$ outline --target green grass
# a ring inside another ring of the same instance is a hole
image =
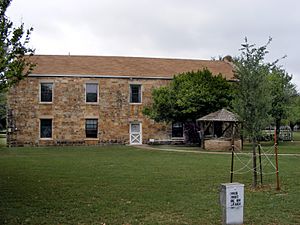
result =
[[[278,153],[289,154],[300,154],[300,133],[299,131],[297,132],[293,132],[293,136],[294,140],[292,141],[279,141],[278,146]],[[269,151],[272,146],[274,146],[274,142],[261,142],[261,144],[264,150]],[[252,145],[249,143],[245,142],[243,152],[252,152]]]
[[[278,153],[289,154],[300,154],[300,131],[298,131],[293,133],[294,140],[292,142],[290,141],[279,141],[278,149]],[[192,146],[174,145],[152,145],[151,147],[159,149],[167,149],[182,150],[195,151],[208,152],[212,152],[209,150],[204,150],[198,146],[196,145]],[[261,145],[264,151],[270,152],[272,147],[273,145],[274,147],[274,142],[261,142]],[[247,152],[251,153],[252,151],[252,144],[245,140],[244,144],[244,148],[241,152]],[[219,150],[217,151],[219,152],[223,152],[225,151]],[[274,152],[274,148],[273,146],[273,151],[271,152]]]
[[[221,209],[219,203],[219,190],[220,184],[229,181],[230,155],[215,155],[142,150],[124,146],[111,146],[109,147],[75,147],[53,148],[26,148],[0,149],[0,224],[138,224],[221,224]],[[245,184],[245,224],[300,224],[300,157],[294,156],[280,156],[280,175],[282,188],[280,192],[275,191],[274,184],[274,175],[264,177],[266,186],[258,192],[251,189],[251,174],[236,175],[234,180]],[[242,166],[236,160],[236,169]],[[249,160],[241,157],[241,160]]]
[[[5,147],[6,145],[6,134],[0,134],[0,147]]]
[[[298,132],[293,132],[293,137],[295,141],[300,141],[300,131],[296,131]]]

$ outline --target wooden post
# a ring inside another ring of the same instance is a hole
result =
[[[278,160],[278,153],[277,138],[277,132],[275,127],[274,137],[275,147],[275,152],[276,168],[276,190],[280,191],[278,190],[280,190],[279,177]]]
[[[260,174],[261,186],[263,183],[263,178],[262,169],[261,154],[261,146],[262,145],[258,144],[259,157],[260,169]]]
[[[234,182],[233,181],[233,175],[234,161],[234,145],[232,145],[232,151],[231,164],[231,168],[230,175],[231,173],[230,179],[230,183]]]
[[[256,188],[257,186],[257,162],[255,161],[257,161],[256,157],[257,159],[256,152],[256,139],[253,139],[252,144],[252,149],[253,153],[252,151],[253,163],[253,185],[252,183],[253,188]]]

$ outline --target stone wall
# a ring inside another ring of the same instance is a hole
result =
[[[216,151],[214,150],[227,151],[231,151],[232,149],[232,141],[229,139],[206,139],[204,144],[204,148],[205,150],[209,150]],[[242,150],[242,143],[240,139],[238,139],[234,141],[235,150],[238,151]]]
[[[107,78],[93,78],[61,77],[51,78],[29,77],[22,81],[15,87],[11,89],[8,95],[8,106],[12,111],[12,115],[9,119],[13,121],[14,126],[10,130],[8,137],[11,141],[11,145],[16,145],[20,146],[27,145],[67,145],[71,144],[78,145],[92,145],[104,143],[129,143],[129,123],[137,121],[142,123],[142,137],[143,143],[148,142],[150,138],[159,139],[165,139],[170,138],[170,126],[165,124],[157,123],[147,118],[141,113],[144,106],[151,103],[151,93],[153,88],[168,84],[170,80],[148,79],[129,79]],[[99,103],[85,103],[85,86],[86,82],[97,82],[99,87]],[[40,82],[53,82],[53,103],[40,103],[39,98],[40,90]],[[98,118],[98,139],[89,139],[85,138],[85,119]],[[52,138],[48,140],[40,139],[40,119],[51,118],[53,122],[52,133]],[[129,104],[130,84],[142,84],[142,104]]]

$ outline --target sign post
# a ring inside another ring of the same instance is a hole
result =
[[[220,201],[222,208],[222,224],[225,225],[238,225],[243,224],[243,218],[244,196],[244,184],[236,183],[223,183],[225,184],[221,184]]]

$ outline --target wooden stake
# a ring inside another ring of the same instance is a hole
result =
[[[231,169],[230,174],[231,172],[230,183],[234,182],[233,181],[233,175],[234,161],[234,145],[232,145],[232,150],[231,165]]]
[[[257,186],[257,164],[256,160],[257,162],[256,149],[256,140],[253,140],[252,143],[252,149],[253,153],[252,151],[253,163],[253,185],[252,183],[253,188],[256,188]]]
[[[277,140],[276,127],[275,129],[274,135],[275,149],[275,153],[276,169],[276,190],[278,190],[279,192],[280,188],[279,177],[278,161],[278,151]]]
[[[234,149],[235,151],[234,146],[234,141],[235,131],[235,127],[236,126],[232,125],[232,140],[231,138],[232,151],[231,166],[231,174],[230,183],[234,182],[233,181],[233,177],[234,161]]]
[[[258,147],[259,155],[260,171],[260,175],[261,185],[263,184],[263,178],[262,169],[261,154],[261,146],[259,143]]]

